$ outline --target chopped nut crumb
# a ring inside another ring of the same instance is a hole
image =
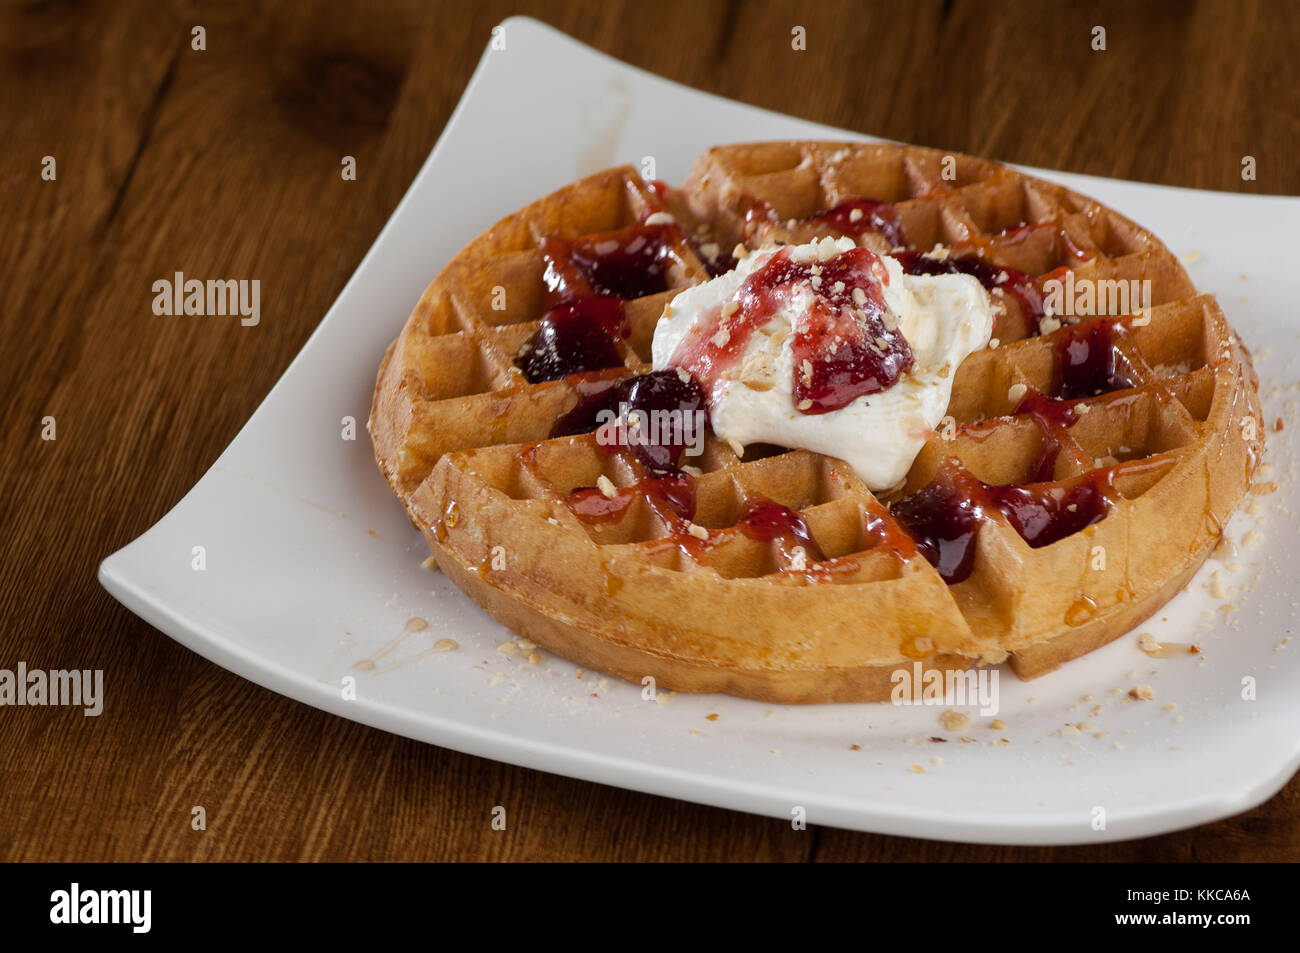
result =
[[[1154,699],[1154,692],[1150,685],[1142,684],[1133,687],[1128,693],[1131,698],[1138,700],[1150,701]]]
[[[965,713],[952,710],[947,710],[941,715],[940,720],[944,728],[950,731],[964,731],[970,726],[971,720],[969,715]]]

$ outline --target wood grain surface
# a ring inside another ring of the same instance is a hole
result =
[[[105,668],[111,704],[99,719],[61,708],[0,708],[0,860],[362,859],[443,860],[1275,860],[1300,858],[1300,781],[1252,812],[1194,830],[1132,843],[1053,849],[978,847],[815,829],[628,792],[493,763],[385,734],[311,709],[245,682],[173,643],[110,599],[94,579],[98,561],[154,524],[198,480],[262,400],[342,288],[439,136],[496,21],[527,12],[618,58],[700,89],[862,132],[1052,168],[1230,191],[1300,194],[1300,4],[1238,2],[994,3],[958,0],[866,4],[701,2],[555,3],[294,2],[290,3],[0,2],[0,368],[6,424],[0,438],[0,667]],[[261,276],[265,290],[258,334],[227,323],[160,318],[151,313],[152,280],[177,270],[196,275]],[[490,809],[508,805],[510,830],[492,831]],[[340,156],[357,156],[358,180],[340,180]],[[1241,181],[1242,156],[1257,157],[1258,180]],[[791,51],[792,26],[806,27],[808,51]],[[43,416],[57,417],[57,441],[39,439]],[[191,830],[191,806],[206,807],[208,830]],[[1089,49],[1094,25],[1107,28],[1107,51]],[[40,179],[43,156],[57,158],[57,180]],[[206,51],[191,50],[192,26],[206,28]]]

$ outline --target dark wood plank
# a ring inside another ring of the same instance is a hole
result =
[[[973,847],[826,831],[791,832],[788,824],[585,784],[422,746],[319,713],[248,684],[174,644],[110,600],[94,581],[97,562],[162,516],[213,462],[285,369],[382,227],[454,108],[494,22],[527,11],[616,56],[702,89],[844,127],[1031,164],[1184,185],[1256,192],[1300,192],[1296,7],[1247,3],[1018,5],[1004,8],[962,0],[907,5],[735,3],[243,3],[218,5],[42,2],[0,7],[0,335],[8,425],[0,434],[0,665],[105,668],[111,694],[100,719],[60,709],[0,709],[0,858],[7,859],[928,859],[1294,859],[1300,855],[1300,783],[1249,814],[1190,832],[1131,844],[1039,850]],[[262,279],[262,325],[154,317],[151,283],[175,271]],[[1240,158],[1257,156],[1259,181],[1240,181]],[[358,181],[338,178],[342,155],[358,157]],[[57,416],[58,441],[39,440],[40,418]],[[57,157],[58,181],[40,181],[41,156]],[[1106,25],[1109,50],[1092,52],[1089,30]],[[207,808],[208,831],[190,830],[192,806]],[[508,831],[490,830],[490,810],[507,807]],[[190,28],[207,28],[207,51],[190,50]],[[807,52],[789,48],[794,25],[807,28]]]

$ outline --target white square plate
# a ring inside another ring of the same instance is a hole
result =
[[[378,362],[428,281],[471,238],[504,215],[584,174],[653,155],[658,177],[680,183],[695,156],[712,144],[767,139],[864,138],[696,92],[626,66],[530,19],[505,21],[506,50],[486,53],[438,143],[384,230],[303,350],[229,448],[183,500],[145,534],[103,562],[99,579],[114,598],[180,643],[257,684],[343,717],[459,751],[579,778],[786,819],[802,806],[810,823],[930,838],[1028,844],[1099,842],[1162,832],[1238,813],[1272,796],[1300,764],[1300,645],[1277,648],[1293,627],[1294,572],[1287,553],[1296,529],[1294,481],[1235,519],[1228,532],[1238,542],[1258,526],[1234,560],[1238,570],[1212,560],[1193,584],[1144,627],[1163,640],[1200,643],[1204,658],[1149,659],[1129,636],[1030,684],[1001,678],[1001,731],[982,718],[961,734],[941,729],[938,708],[867,705],[777,707],[728,697],[676,695],[665,703],[644,702],[638,687],[588,673],[550,655],[538,666],[495,652],[511,636],[439,575],[420,568],[426,549],[376,470],[364,426]],[[1296,334],[1289,239],[1300,231],[1300,200],[1202,192],[1043,172],[1136,218],[1185,256],[1197,285],[1214,293],[1259,359],[1268,421],[1292,410]],[[1292,430],[1269,434],[1268,460],[1284,475],[1296,458]],[[1205,591],[1214,569],[1232,590],[1233,612]],[[1138,681],[1154,686],[1155,702],[1135,702],[1122,693]],[[430,620],[429,628],[400,637],[412,616]],[[356,440],[340,439],[344,416],[357,420]],[[1257,682],[1257,701],[1242,701],[1242,679]],[[194,546],[205,547],[206,571],[191,569]],[[460,651],[432,652],[437,639],[459,641]],[[1076,735],[1059,729],[1082,720],[1097,726]],[[348,674],[357,680],[355,701],[339,688]]]

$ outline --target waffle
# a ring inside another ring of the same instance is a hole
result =
[[[1179,263],[1152,234],[1090,199],[990,161],[907,146],[786,142],[717,147],[702,155],[680,191],[644,181],[628,166],[584,178],[506,218],[467,245],[430,285],[381,365],[370,420],[378,465],[446,574],[489,613],[525,638],[589,668],[677,691],[721,692],[784,703],[887,700],[898,668],[951,671],[1007,661],[1020,678],[1034,678],[1129,631],[1182,588],[1215,545],[1251,479],[1263,434],[1251,361],[1212,297],[1197,293]],[[676,293],[727,267],[729,249],[841,234],[848,219],[831,211],[856,198],[883,203],[856,231],[859,243],[885,253],[896,246],[978,259],[1029,278],[1028,295],[999,292],[996,340],[959,365],[946,424],[927,442],[901,486],[875,494],[839,459],[753,444],[741,455],[710,432],[691,466],[695,510],[688,521],[629,449],[600,446],[592,432],[555,437],[558,423],[595,390],[647,372],[656,319]],[[591,273],[572,269],[575,250],[623,240],[641,223],[666,221],[654,293],[626,296],[627,336],[612,367],[532,384],[516,361],[561,292],[590,290]],[[1074,278],[1150,281],[1149,308],[1098,320],[1043,315],[1031,293],[1071,271]],[[1108,361],[1100,393],[1066,393],[1061,358],[1083,340]],[[747,531],[747,514],[774,503],[812,540],[809,553]],[[956,569],[925,514],[978,510]],[[1101,517],[1046,544],[1032,524],[1046,513],[1069,526],[1081,504],[1098,506]],[[614,517],[580,518],[572,502],[600,485]]]

